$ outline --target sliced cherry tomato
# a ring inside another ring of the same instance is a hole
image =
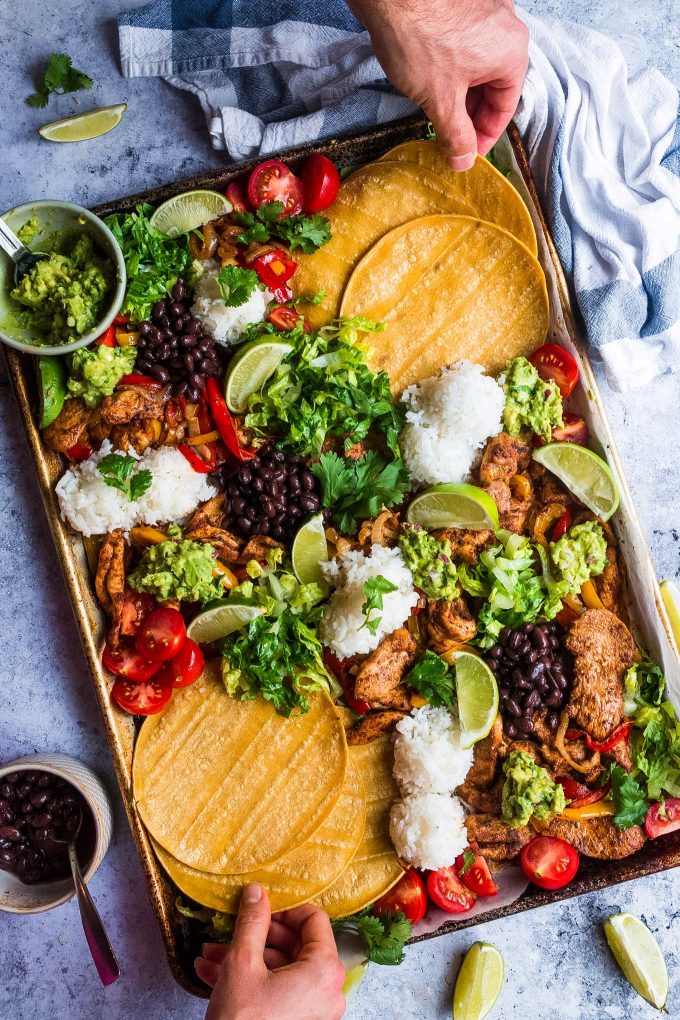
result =
[[[462,873],[465,866],[464,854],[459,855],[455,861],[454,867],[460,879],[467,888],[478,896],[493,896],[498,894],[498,887],[492,877],[486,861],[480,854],[468,847],[465,853],[474,853],[474,862]]]
[[[207,399],[217,428],[224,443],[229,451],[240,461],[246,461],[251,459],[256,455],[253,449],[241,448],[232,418],[219,385],[214,377],[210,376],[206,380],[206,389]]]
[[[272,324],[279,330],[286,332],[292,330],[302,321],[305,325],[303,316],[299,312],[292,308],[284,306],[278,306],[271,309],[267,316],[267,321]]]
[[[455,866],[449,866],[429,873],[427,880],[427,891],[434,904],[444,911],[451,913],[465,913],[473,907],[477,898],[476,894],[465,886],[458,874]]]
[[[604,741],[596,741],[586,734],[585,739],[585,743],[588,748],[595,751],[608,752],[617,744],[628,739],[633,726],[632,720],[621,723]]]
[[[314,154],[308,158],[302,170],[301,177],[304,193],[303,209],[307,213],[317,213],[329,207],[337,197],[340,186],[340,177],[337,169],[330,159],[321,154]]]
[[[558,541],[570,528],[572,521],[572,515],[570,510],[568,507],[561,516],[557,520],[551,532],[551,540],[554,542]]]
[[[123,636],[131,637],[135,636],[143,619],[155,608],[155,602],[154,597],[147,593],[140,593],[126,586],[124,593],[124,598],[121,613],[121,624],[120,631]]]
[[[150,376],[139,373],[131,373],[123,376],[119,379],[118,385],[138,385],[159,388],[162,384],[156,379]]]
[[[563,415],[564,424],[562,428],[552,430],[552,442],[570,442],[582,445],[586,445],[589,438],[589,430],[584,420],[578,416],[566,411]]]
[[[649,839],[654,839],[660,836],[680,829],[680,798],[669,798],[664,801],[651,805],[645,818],[645,829]]]
[[[236,180],[229,183],[225,193],[232,206],[233,212],[245,212],[249,210],[249,205],[247,189],[247,183],[242,180]]]
[[[264,162],[255,167],[250,176],[248,184],[248,197],[252,207],[257,208],[266,203],[274,201],[282,202],[284,206],[281,218],[300,213],[303,207],[303,188],[302,183],[282,161],[272,159]]]
[[[201,675],[204,665],[204,657],[198,643],[187,637],[178,654],[168,661],[157,675],[159,679],[166,681],[174,688],[180,688],[188,686],[196,680]]]
[[[139,682],[134,682],[125,678],[119,678],[115,683],[112,690],[112,698],[123,710],[131,714],[147,716],[160,712],[168,703],[172,695],[172,686],[155,676],[150,679]]]
[[[578,871],[580,860],[577,850],[564,840],[557,837],[538,835],[522,848],[520,859],[522,869],[529,880],[540,887],[549,890],[556,890],[568,884],[574,877]]]
[[[110,325],[95,341],[95,346],[101,346],[114,347],[116,346],[115,331],[114,325]]]
[[[89,442],[86,441],[77,443],[65,451],[65,455],[71,462],[79,463],[89,458],[93,452],[93,448]]]
[[[570,801],[569,808],[579,808],[596,802],[604,798],[610,792],[611,786],[609,782],[599,788],[592,790],[570,777],[558,776],[556,782],[563,786],[566,798]]]
[[[113,318],[113,326],[120,326],[128,324],[130,321],[130,315],[126,313],[125,314],[119,313]]]
[[[378,916],[384,912],[391,914],[402,912],[413,925],[423,918],[427,910],[428,902],[425,884],[419,874],[411,868],[402,877],[391,889],[374,903],[372,909],[374,914]]]
[[[136,637],[135,645],[139,654],[154,662],[163,662],[171,659],[179,653],[186,640],[186,628],[184,620],[179,610],[169,607],[160,607],[151,611],[145,618],[139,628]]]
[[[577,362],[563,347],[553,343],[546,343],[537,350],[529,359],[541,378],[554,380],[557,384],[563,399],[569,397],[578,382],[579,374]]]
[[[104,649],[102,660],[103,664],[109,671],[118,676],[136,683],[147,681],[160,669],[160,662],[152,661],[139,653],[134,646],[125,646],[114,652],[107,644]]]

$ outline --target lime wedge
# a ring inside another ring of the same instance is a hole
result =
[[[235,413],[242,413],[246,411],[249,397],[261,388],[266,381],[274,372],[284,357],[292,351],[292,345],[283,341],[278,341],[269,337],[261,337],[246,343],[230,361],[225,384],[225,397],[229,410]]]
[[[66,371],[64,362],[62,358],[53,356],[39,356],[38,363],[40,382],[41,414],[39,427],[43,429],[53,423],[58,416],[63,406],[66,393]]]
[[[218,640],[246,626],[265,611],[264,609],[241,600],[233,598],[206,609],[193,619],[187,627],[187,636],[199,644]]]
[[[475,942],[467,953],[459,971],[454,989],[453,1004],[453,1020],[481,1020],[488,1015],[498,999],[504,979],[504,960],[498,949],[489,943]]]
[[[604,521],[608,520],[618,508],[620,500],[619,490],[611,468],[602,458],[588,448],[572,443],[552,443],[537,449],[533,454],[533,459],[556,475],[579,500]]]
[[[629,913],[625,912],[614,915],[606,920],[604,924],[605,935],[610,948],[625,977],[639,995],[658,1009],[663,1009],[668,993],[668,977],[666,965],[657,941],[643,922],[637,917]]]
[[[680,648],[680,590],[673,580],[663,580],[660,585],[663,598],[678,648]]]
[[[325,587],[326,582],[321,569],[321,564],[329,560],[322,513],[318,513],[307,521],[297,532],[292,547],[291,556],[294,573],[301,584],[317,583]]]
[[[115,128],[120,122],[127,107],[126,102],[115,105],[99,108],[61,120],[48,123],[38,129],[40,135],[47,140],[55,142],[74,142],[87,140],[101,136]]]
[[[461,743],[464,748],[468,748],[489,734],[498,713],[499,696],[496,679],[486,663],[475,654],[462,650],[454,654],[456,686],[461,732]]]
[[[446,483],[431,487],[417,495],[410,504],[407,513],[408,523],[419,524],[427,529],[447,528],[482,529],[498,530],[499,525],[498,510],[494,499],[482,489],[474,485]]]
[[[149,221],[154,228],[171,237],[199,228],[204,224],[231,211],[232,207],[228,199],[218,192],[210,190],[192,190],[172,197],[160,205],[152,214]]]
[[[361,983],[365,975],[368,968],[369,960],[365,960],[357,965],[346,971],[345,979],[342,991],[346,999],[350,997]]]

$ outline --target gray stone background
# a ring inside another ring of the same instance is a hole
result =
[[[107,782],[116,802],[116,831],[111,850],[91,886],[122,965],[122,978],[108,990],[102,990],[84,944],[75,901],[48,914],[25,917],[0,915],[0,1017],[4,1020],[199,1020],[205,1006],[179,989],[171,979],[115,785],[100,722],[14,401],[4,375],[0,386],[0,761],[41,749],[69,752],[92,765]],[[222,165],[224,157],[210,149],[200,108],[192,98],[156,79],[126,81],[119,76],[115,14],[134,0],[69,0],[48,4],[35,0],[1,0],[0,105],[0,209],[35,198],[54,197],[89,205]],[[624,908],[641,916],[659,938],[671,973],[670,1016],[680,1016],[679,938],[680,932],[680,876],[668,873],[412,947],[400,969],[371,967],[347,1014],[354,1020],[436,1020],[450,1016],[453,981],[462,955],[476,938],[493,942],[506,958],[506,982],[493,1016],[507,1020],[613,1020],[656,1016],[627,986],[608,953],[600,925],[607,916]],[[640,392],[621,397],[603,387],[604,398],[660,578],[680,575],[678,502],[680,413],[677,378],[666,377]],[[651,62],[680,84],[680,16],[676,0],[522,1],[532,13],[570,18],[617,36],[635,67]],[[67,51],[95,80],[94,92],[52,100],[48,113],[25,106],[35,67],[52,51]],[[129,106],[124,120],[115,132],[89,143],[59,146],[40,141],[35,129],[46,120],[125,99]]]

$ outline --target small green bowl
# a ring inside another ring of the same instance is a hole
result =
[[[14,284],[14,264],[9,257],[0,252],[0,340],[10,346],[23,352],[39,355],[63,355],[88,345],[108,328],[123,302],[126,283],[125,265],[121,249],[108,227],[90,211],[74,204],[59,201],[43,200],[18,206],[3,214],[3,218],[15,233],[33,216],[37,219],[39,228],[35,238],[31,243],[31,249],[41,251],[41,240],[51,233],[70,230],[89,233],[99,250],[113,261],[117,274],[116,284],[111,289],[109,301],[101,318],[95,327],[77,340],[67,344],[51,345],[37,342],[30,332],[20,326],[13,316],[16,304],[8,295]]]

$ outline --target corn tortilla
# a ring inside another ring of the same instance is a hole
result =
[[[430,171],[405,162],[369,164],[356,170],[341,186],[337,201],[324,213],[331,223],[332,239],[312,255],[296,255],[299,267],[290,284],[296,296],[324,291],[324,299],[317,305],[304,305],[301,310],[313,328],[317,328],[337,316],[343,291],[356,264],[378,239],[394,228],[417,217],[437,213],[476,215],[475,207],[461,194],[457,194],[444,179]]]
[[[207,664],[203,676],[193,685],[177,692],[164,712],[146,719],[137,737],[133,765],[134,795],[138,812],[151,836],[178,861],[209,873],[238,873],[251,871],[280,859],[313,835],[329,815],[340,795],[347,769],[347,747],[342,722],[328,695],[319,692],[309,696],[309,712],[285,719],[263,698],[243,702],[228,696],[221,681],[219,660]]]
[[[366,794],[366,824],[363,836],[355,855],[336,881],[313,901],[335,918],[347,916],[366,907],[390,889],[405,872],[394,850],[389,833],[389,817],[392,804],[399,794],[393,775],[393,752],[390,735],[385,735],[369,744],[349,747],[350,760],[354,762],[363,778]]]
[[[207,907],[229,913],[237,913],[243,887],[250,882],[256,882],[267,888],[272,910],[277,911],[291,908],[307,902],[333,883],[354,856],[364,831],[366,814],[366,800],[363,783],[357,767],[350,758],[341,794],[335,806],[315,834],[294,850],[274,863],[254,871],[238,875],[212,875],[193,869],[178,861],[154,841],[154,848],[161,864],[177,887],[188,896]]]
[[[438,215],[417,219],[396,228],[375,244],[354,270],[341,301],[342,316],[364,315],[387,324],[386,331],[366,337],[369,364],[374,371],[386,370],[395,394],[461,358],[479,363],[492,373],[499,372],[511,357],[530,354],[545,341],[549,322],[548,296],[543,271],[532,253],[509,232],[469,216]]]
[[[401,162],[412,163],[440,176],[458,194],[465,198],[474,210],[470,214],[506,229],[529,248],[533,255],[537,254],[537,239],[529,210],[519,194],[504,174],[500,173],[486,158],[478,157],[472,169],[461,173],[452,170],[442,155],[436,141],[412,140],[397,146],[382,156],[379,162]]]

